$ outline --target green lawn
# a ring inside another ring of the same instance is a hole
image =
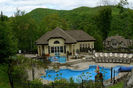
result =
[[[123,81],[121,82],[116,84],[110,87],[107,88],[123,88],[124,82]]]
[[[0,88],[10,88],[10,86],[7,73],[6,74],[7,68],[7,66],[5,65],[0,65]]]

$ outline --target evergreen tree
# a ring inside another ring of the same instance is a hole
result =
[[[0,62],[3,62],[7,60],[4,58],[8,57],[7,58],[12,55],[16,54],[17,50],[17,41],[13,35],[11,28],[8,23],[0,21]]]
[[[124,12],[125,9],[124,6],[128,5],[128,1],[126,0],[120,0],[120,1],[117,6],[120,10],[119,12],[120,14]]]
[[[110,8],[112,7],[106,6],[104,7],[100,10],[98,15],[97,16],[95,20],[96,20],[97,29],[98,27],[99,29],[102,33],[102,35],[103,39],[107,38],[109,32],[111,27],[112,13],[112,9]]]
[[[34,19],[28,16],[24,15],[24,12],[17,11],[17,13],[15,13],[15,18],[12,19],[11,23],[13,30],[15,34],[15,36],[18,40],[18,48],[23,51],[29,52],[30,51],[34,51],[36,48],[35,44],[35,40],[37,40],[37,38],[41,37],[37,35],[39,34],[38,33],[39,31],[37,25],[37,24]]]

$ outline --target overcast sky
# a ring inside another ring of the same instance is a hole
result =
[[[36,8],[48,8],[52,9],[65,10],[70,10],[74,8],[76,8],[82,6],[94,7],[99,5],[101,0],[0,0],[0,11],[3,11],[4,14],[8,16],[13,16],[14,12],[16,12],[16,8],[17,9],[27,12],[28,12]],[[132,6],[133,0],[128,0],[129,4],[129,7],[132,8],[133,8],[133,4]],[[118,3],[119,0],[109,0],[111,1],[110,3],[114,4]]]

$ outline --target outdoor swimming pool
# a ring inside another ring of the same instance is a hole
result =
[[[95,76],[97,73],[95,71],[97,67],[96,65],[90,65],[88,69],[82,70],[76,70],[64,69],[60,69],[60,70],[56,72],[55,70],[46,70],[46,76],[45,77],[43,76],[40,77],[46,80],[53,81],[55,81],[53,80],[64,78],[68,80],[71,78],[73,78],[74,82],[79,83],[83,80],[81,79],[86,80],[95,80]],[[111,78],[111,69],[109,68],[99,67],[101,73],[103,73],[103,76],[104,80],[107,80]],[[118,71],[120,67],[118,66],[117,66],[112,69],[116,71],[115,76],[117,76],[119,72],[120,71]],[[113,75],[114,77],[114,72]]]
[[[52,62],[57,62],[62,63],[66,63],[66,57],[64,56],[52,56],[54,57],[49,57],[49,60]]]

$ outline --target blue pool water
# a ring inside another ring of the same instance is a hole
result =
[[[49,60],[52,62],[57,62],[62,63],[66,63],[66,57],[64,56],[52,56],[54,57],[49,57]]]
[[[53,81],[55,81],[53,80],[64,78],[68,80],[71,78],[73,78],[74,82],[79,83],[83,80],[81,79],[86,80],[95,80],[95,76],[97,73],[95,71],[97,66],[95,65],[90,65],[88,69],[82,70],[76,70],[64,69],[60,69],[60,70],[56,72],[55,70],[46,70],[46,76],[45,77],[43,76],[40,77],[46,80]],[[104,80],[107,80],[111,78],[111,69],[109,68],[99,67],[101,73],[103,73]],[[120,71],[118,71],[120,67],[118,66],[117,66],[112,69],[116,71],[115,76],[117,76],[119,72]],[[114,72],[113,75],[114,77]]]

